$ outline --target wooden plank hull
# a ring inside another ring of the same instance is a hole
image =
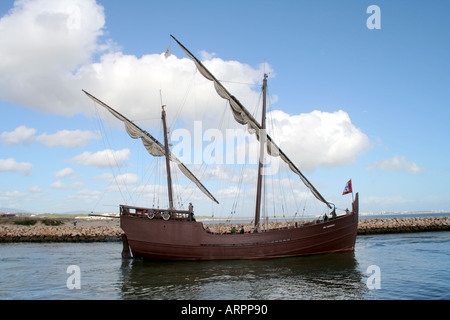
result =
[[[242,259],[265,259],[353,251],[355,244],[358,226],[358,196],[357,194],[353,206],[352,213],[329,221],[289,229],[271,230],[263,232],[247,234],[215,234],[205,231],[201,222],[195,222],[171,220],[165,221],[161,219],[153,220],[143,217],[121,215],[121,227],[125,232],[133,257],[155,260],[219,260]]]

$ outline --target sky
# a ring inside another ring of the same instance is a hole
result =
[[[437,210],[450,211],[450,152],[446,142],[450,135],[450,21],[448,17],[450,3],[446,1],[288,1],[241,1],[47,0],[2,0],[0,6],[0,208],[13,208],[35,213],[88,212],[117,212],[119,204],[167,207],[165,180],[158,173],[164,170],[164,161],[149,155],[140,141],[129,138],[122,122],[87,98],[82,88],[117,110],[157,138],[162,140],[161,105],[166,105],[172,149],[222,204],[214,205],[173,166],[180,209],[193,201],[197,214],[223,216],[235,211],[237,216],[253,216],[256,165],[249,164],[244,171],[226,161],[257,147],[253,136],[247,133],[244,144],[234,143],[227,130],[248,131],[235,122],[226,101],[218,96],[213,85],[198,72],[193,62],[170,36],[175,35],[258,120],[261,116],[261,87],[264,74],[268,74],[268,132],[323,196],[341,209],[351,206],[351,195],[341,195],[346,183],[351,178],[354,193],[359,192],[361,212],[391,212]],[[294,174],[284,167],[276,170],[266,191],[266,211],[289,215],[300,211],[315,199]],[[314,213],[326,210],[320,203],[312,205]],[[290,191],[279,191],[276,186],[291,186]]]

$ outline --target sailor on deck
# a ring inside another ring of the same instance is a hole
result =
[[[188,208],[190,220],[191,221],[195,222],[196,221],[194,217],[194,212],[192,203],[189,203],[189,207]]]

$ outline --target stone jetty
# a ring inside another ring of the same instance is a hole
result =
[[[9,224],[2,224],[0,227],[0,242],[96,242],[119,241],[121,240],[122,230],[119,226],[88,225],[74,226],[67,225],[57,226],[49,226],[38,224],[32,226],[28,226]]]
[[[92,221],[78,224],[68,223],[58,226],[50,226],[39,223],[31,226],[20,225],[16,225],[12,223],[4,223],[0,224],[0,242],[96,242],[121,241],[121,236],[123,232],[117,221],[106,223],[98,223]],[[425,232],[436,231],[450,231],[450,217],[409,217],[370,219],[360,219],[358,231],[358,235],[366,235],[396,233]],[[219,233],[229,232],[223,224],[216,225],[204,225],[211,231]],[[289,228],[294,227],[294,222],[278,222],[269,226],[272,228]],[[243,226],[246,231],[252,228],[250,224],[239,224],[234,226],[240,230]],[[231,229],[232,225],[227,226]]]
[[[358,227],[358,235],[384,234],[395,233],[410,233],[419,232],[442,231],[450,231],[450,216],[430,216],[426,217],[406,217],[388,218],[366,219],[360,219]]]

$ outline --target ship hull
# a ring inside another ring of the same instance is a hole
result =
[[[198,222],[169,220],[152,220],[145,217],[122,215],[120,219],[121,226],[126,235],[128,243],[134,258],[141,258],[153,260],[221,260],[244,259],[273,259],[277,258],[353,251],[355,244],[358,226],[358,194],[356,196],[351,213],[325,222],[318,222],[303,226],[287,229],[279,229],[247,234],[215,234],[207,232],[204,228],[202,223]]]

